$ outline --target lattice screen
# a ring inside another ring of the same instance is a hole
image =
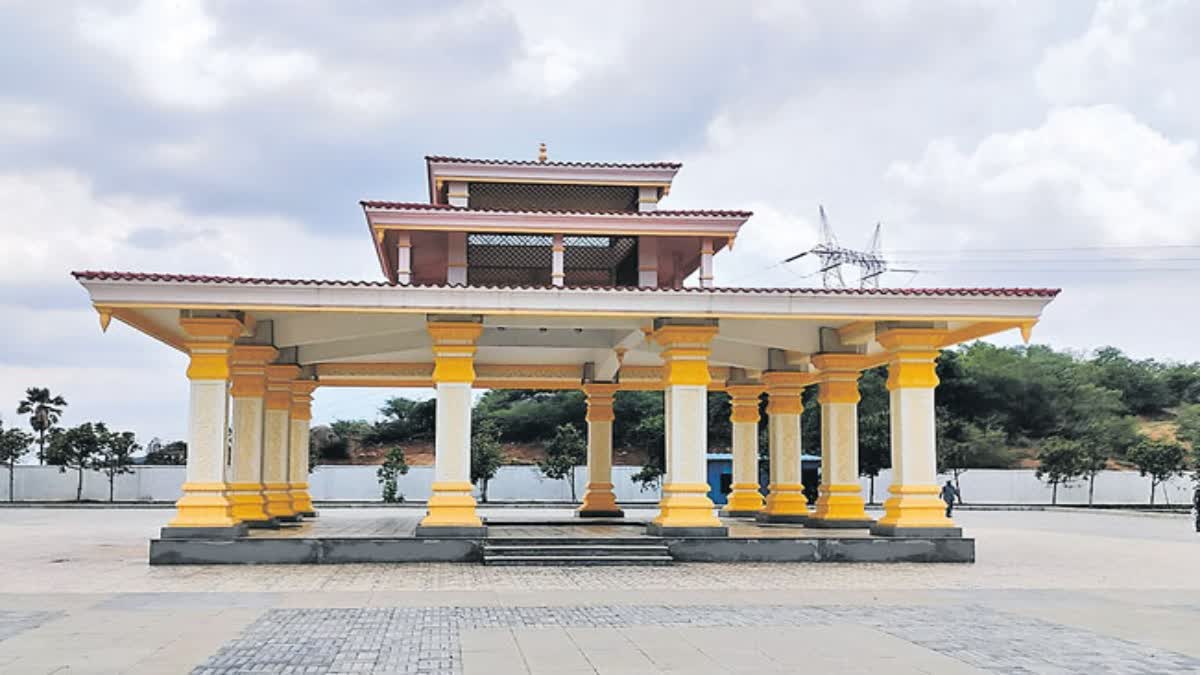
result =
[[[497,183],[473,183],[469,184],[469,207],[474,208],[513,210],[563,210],[586,211],[638,211],[638,191],[636,187],[553,184]]]
[[[468,284],[473,285],[550,285],[552,266],[552,237],[540,235],[469,234],[467,244]]]
[[[468,281],[470,285],[551,285],[553,237],[547,235],[502,234],[469,234],[467,243]],[[637,285],[637,250],[635,237],[582,236],[569,236],[564,238],[564,283],[569,286],[616,286]]]
[[[636,285],[636,237],[617,237],[589,236],[587,237],[565,237],[564,268],[566,286],[594,286]],[[633,278],[631,282],[625,279],[624,269],[632,267]]]

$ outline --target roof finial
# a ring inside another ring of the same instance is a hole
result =
[[[542,142],[543,143],[539,143],[538,160],[539,163],[546,163],[548,159],[546,143]]]

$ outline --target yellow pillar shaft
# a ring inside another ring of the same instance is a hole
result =
[[[767,387],[768,403],[770,456],[771,462],[769,492],[759,519],[770,522],[804,523],[809,516],[808,503],[803,491],[802,470],[801,416],[803,411],[802,395],[803,389],[814,381],[814,376],[807,373],[784,371],[764,373],[764,381]]]
[[[605,383],[595,383],[584,386],[587,400],[588,448],[587,462],[588,480],[579,513],[582,517],[619,517],[624,514],[617,505],[613,489],[612,477],[613,399],[618,385]]]
[[[291,403],[291,382],[299,375],[299,369],[292,365],[273,365],[267,367],[267,391],[265,401],[263,454],[263,474],[264,496],[268,515],[275,518],[294,520],[298,515],[293,506],[290,487]]]
[[[959,532],[952,520],[945,515],[945,506],[939,498],[939,488],[936,482],[936,448],[934,390],[938,382],[935,363],[940,332],[920,329],[897,329],[879,336],[879,342],[890,352],[888,385],[891,406],[892,480],[889,497],[884,504],[885,514],[871,531],[880,534],[918,534],[950,536]]]
[[[267,512],[263,474],[262,475],[266,385],[266,364],[275,358],[277,351],[270,346],[235,346],[231,358],[232,383],[230,389],[232,405],[233,454],[230,465],[232,470],[230,499],[233,505],[233,515],[246,523],[259,526],[272,524],[271,516]]]
[[[435,476],[427,512],[418,529],[418,534],[483,534],[483,523],[477,514],[470,475],[471,413],[471,390],[475,375],[473,365],[476,342],[483,329],[479,323],[432,322],[427,325],[432,338],[435,364],[433,375],[437,399],[435,427]]]
[[[181,326],[190,337],[187,347],[191,358],[187,374],[190,380],[189,401],[188,452],[183,494],[176,504],[176,513],[167,528],[207,528],[225,530],[236,528],[241,523],[232,510],[226,452],[226,431],[228,424],[229,355],[234,341],[241,331],[241,324],[233,318],[182,319]]]
[[[865,361],[861,356],[849,354],[826,354],[814,356],[813,363],[821,370],[818,400],[821,407],[822,461],[821,481],[811,525],[822,527],[868,527],[874,522],[865,513],[865,504],[858,478],[858,427],[857,406],[860,399],[858,388],[859,367]]]
[[[290,383],[291,404],[289,412],[289,431],[288,494],[293,512],[306,517],[314,517],[316,514],[309,491],[308,483],[311,409],[312,393],[317,386],[311,381],[297,380]]]
[[[652,522],[652,531],[663,533],[692,533],[700,535],[725,535],[725,529],[715,514],[715,506],[708,497],[707,470],[707,389],[710,379],[707,360],[709,352],[708,346],[717,331],[716,326],[668,325],[656,329],[654,338],[663,346],[664,372],[664,421],[666,441],[666,472],[663,483],[659,514]]]
[[[722,514],[732,516],[753,516],[762,511],[764,504],[760,490],[758,464],[758,439],[759,401],[762,389],[759,385],[729,385],[727,389],[731,397],[731,413],[733,466],[731,491]]]

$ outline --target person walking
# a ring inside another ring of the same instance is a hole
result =
[[[1193,493],[1193,512],[1195,528],[1196,532],[1200,533],[1200,480],[1198,480]]]
[[[951,517],[955,501],[960,498],[960,493],[949,479],[947,480],[941,491],[941,498],[946,504],[946,517]]]

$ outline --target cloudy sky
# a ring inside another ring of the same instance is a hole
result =
[[[889,286],[1010,285],[1064,287],[1034,335],[1038,341],[1080,350],[1113,344],[1137,356],[1200,361],[1194,296],[1200,280],[1199,46],[1200,2],[883,1],[875,2],[454,2],[52,2],[0,0],[0,313],[0,420],[15,421],[12,411],[26,386],[49,386],[72,403],[65,423],[102,418],[145,437],[183,435],[186,388],[183,357],[115,322],[106,336],[69,271],[82,268],[374,279],[379,276],[358,199],[424,200],[424,154],[532,158],[543,140],[555,160],[684,161],[668,204],[675,207],[747,208],[756,212],[732,251],[717,257],[719,285],[813,285],[812,264],[779,265],[780,257],[816,244],[816,205],[825,204],[842,243],[864,246],[877,220],[895,266],[918,271],[889,275]],[[371,415],[384,391],[318,392],[317,419]]]

